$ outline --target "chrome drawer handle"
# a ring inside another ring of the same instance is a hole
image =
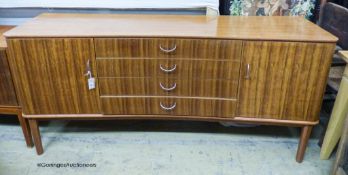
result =
[[[163,72],[168,73],[175,71],[177,67],[176,63],[172,68],[168,69],[163,68],[162,64],[161,66],[160,64],[160,68]]]
[[[172,106],[168,107],[166,107],[161,103],[163,102],[160,102],[160,106],[163,110],[170,111],[174,109],[175,109],[176,105],[176,104],[175,102]]]
[[[250,64],[247,64],[247,67],[245,79],[251,79],[250,74]]]
[[[90,65],[90,61],[88,58],[86,65],[86,73],[83,75],[86,76],[89,78],[93,77],[92,76],[92,74]]]
[[[174,85],[172,87],[168,88],[164,87],[162,83],[160,83],[160,86],[162,90],[167,91],[171,91],[175,89],[177,85],[175,82]]]
[[[166,53],[169,53],[175,51],[177,47],[176,44],[175,44],[173,48],[169,49],[166,49],[161,46],[162,45],[159,46],[160,50]]]

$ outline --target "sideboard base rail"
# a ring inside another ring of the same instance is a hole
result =
[[[263,118],[241,117],[225,118],[221,117],[211,117],[191,116],[187,116],[155,115],[114,115],[92,114],[61,114],[29,115],[23,114],[24,118],[32,119],[45,120],[187,120],[196,121],[219,122],[234,122],[246,124],[256,124],[269,125],[284,126],[288,126],[299,127],[309,125],[311,126],[319,124],[319,120],[315,121],[305,121],[287,120],[271,119]]]
[[[44,120],[123,120],[141,119],[152,120],[193,120],[197,121],[220,122],[233,122],[249,124],[275,125],[283,126],[302,127],[300,139],[298,146],[298,149],[296,155],[296,161],[300,164],[303,160],[304,156],[307,145],[312,129],[314,125],[318,124],[318,121],[310,122],[312,121],[299,121],[283,120],[267,119],[247,118],[243,117],[225,118],[202,117],[192,116],[177,116],[149,115],[140,116],[128,115],[113,115],[91,114],[80,114],[76,115],[23,115],[29,122],[31,133],[33,138],[37,153],[39,155],[43,154],[44,150],[43,149],[39,127],[39,121]]]

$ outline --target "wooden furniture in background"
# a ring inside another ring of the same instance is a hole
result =
[[[302,132],[296,160],[302,162],[312,127],[318,123],[319,111],[333,52],[337,38],[301,17],[239,17],[221,16],[217,17],[201,16],[149,15],[47,14],[43,14],[29,22],[6,33],[9,48],[10,64],[18,96],[23,108],[24,117],[28,117],[38,155],[43,153],[38,122],[42,120],[59,119],[147,119],[221,121],[302,127]],[[88,78],[95,78],[95,88],[88,91]],[[89,77],[84,75],[90,71]]]
[[[337,4],[344,7],[348,8],[348,1],[344,0],[321,0],[323,4],[329,2]]]
[[[321,159],[328,159],[331,154],[331,153],[338,142],[342,134],[342,130],[344,125],[345,118],[348,112],[348,64],[347,64],[345,68],[343,76],[340,84],[339,89],[333,109],[331,115],[327,130],[325,134],[324,141],[321,150]],[[348,63],[348,51],[341,51],[340,54],[344,60]]]
[[[10,69],[8,63],[6,51],[7,46],[6,41],[2,34],[7,31],[14,27],[12,26],[0,26],[0,114],[13,114],[18,116],[18,119],[22,128],[26,143],[28,147],[33,147],[33,144],[28,123],[28,120],[22,117],[22,112],[21,108],[17,102],[17,100],[12,80],[11,75]]]
[[[333,163],[333,168],[331,174],[332,175],[346,175],[347,173],[348,155],[348,118],[348,114],[347,114],[344,120],[344,125],[341,140],[339,144],[339,145],[336,156],[336,160],[334,164]]]
[[[347,87],[346,83],[347,79],[347,62],[346,52],[342,52],[341,54],[337,53],[333,56],[333,62],[331,70],[332,74],[329,76],[328,85],[337,92],[337,96],[331,115],[329,123],[327,128],[326,135],[323,142],[321,152],[321,159],[328,159],[336,144],[337,144],[341,134],[345,113],[347,113],[348,108],[346,107],[348,104],[347,102],[348,98],[346,94]],[[348,50],[348,28],[346,27],[348,24],[348,9],[333,3],[326,3],[323,7],[322,12],[320,17],[320,21],[319,25],[324,29],[338,37],[337,45],[344,50]]]

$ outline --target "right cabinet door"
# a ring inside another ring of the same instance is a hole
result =
[[[327,78],[335,45],[328,43],[311,43],[289,42],[272,42],[250,41],[244,43],[239,92],[239,100],[237,116],[257,118],[263,118],[287,120],[316,121],[318,119]]]

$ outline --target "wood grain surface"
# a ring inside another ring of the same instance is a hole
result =
[[[142,59],[151,58],[169,58],[190,59],[188,60],[197,59],[229,60],[239,60],[241,52],[242,46],[242,41],[230,40],[220,40],[198,39],[184,39],[162,38],[100,38],[96,38],[95,41],[96,54],[97,58],[144,58]],[[161,50],[161,48],[167,50],[174,49],[171,53],[167,53]]]
[[[7,46],[5,38],[3,37],[3,33],[9,30],[15,26],[0,26],[0,106],[7,106],[5,107],[14,106],[14,107],[18,106],[17,100],[13,83],[10,70],[8,63],[6,51]],[[16,110],[18,109],[13,109]]]
[[[8,45],[9,61],[18,95],[24,114],[73,114],[96,113],[100,113],[99,96],[98,86],[93,90],[88,90],[87,81],[87,77],[85,77],[87,60],[90,60],[91,70],[96,77],[95,55],[92,39],[51,39],[14,39],[8,40]]]
[[[139,97],[102,97],[101,99],[102,107],[104,114],[111,114],[134,115],[144,115],[148,114],[153,115],[159,114],[166,115],[191,116],[210,116],[229,117],[233,117],[235,113],[236,104],[235,100],[204,99],[200,98],[193,98],[171,97],[164,97],[166,96],[158,97]],[[170,107],[176,104],[176,107],[172,110],[168,111],[161,109],[160,102],[166,107]]]
[[[219,16],[177,15],[153,15],[135,14],[131,15],[109,14],[50,14],[46,13],[6,33],[6,37],[164,37],[199,38],[213,38],[232,39],[255,40],[288,41],[332,42],[336,42],[337,38],[314,24],[301,17],[287,16],[259,17],[260,16]]]
[[[97,59],[98,75],[99,78],[108,77],[165,77],[169,76],[178,78],[182,78],[186,79],[195,78],[220,79],[237,80],[239,79],[239,72],[240,62],[239,60],[231,61],[200,60],[179,59]],[[166,73],[161,70],[160,65],[163,68],[168,70],[174,68],[176,65],[176,69],[170,73]]]
[[[258,42],[245,42],[244,45],[241,71],[238,113],[239,116],[292,120],[299,120],[314,121],[318,120],[323,95],[335,45],[331,44],[302,43],[286,42]],[[250,64],[250,79],[244,79],[247,69],[247,64]]]
[[[100,78],[99,80],[100,96],[128,96],[126,95],[134,96],[182,96],[197,97],[232,98],[237,99],[238,79],[234,80],[214,79],[197,79],[193,78],[189,79],[177,78],[159,78],[153,77],[155,78]],[[175,87],[175,89],[168,91],[162,89],[162,87],[166,88],[166,89]]]
[[[5,50],[0,50],[0,106],[18,106],[17,99],[15,91],[13,84],[11,73],[9,67],[8,61],[7,59],[7,55]]]

